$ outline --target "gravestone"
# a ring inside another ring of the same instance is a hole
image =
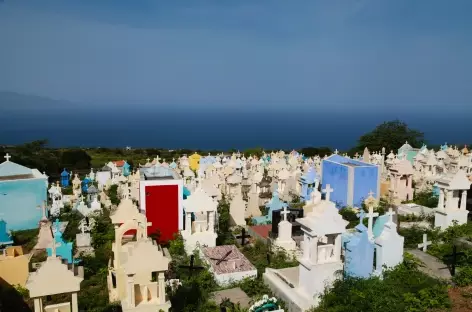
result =
[[[292,236],[298,236],[303,234],[301,230],[301,226],[298,222],[294,221],[298,218],[303,218],[304,216],[304,211],[303,209],[293,208],[289,208],[287,209],[289,213],[287,216],[287,221],[289,221],[292,225]],[[281,216],[282,209],[278,210],[276,210],[272,212],[272,229],[271,231],[273,235],[277,236],[278,234],[278,225],[282,219],[282,214]]]

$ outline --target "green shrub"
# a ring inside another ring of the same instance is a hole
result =
[[[462,287],[472,285],[472,266],[467,266],[462,268],[458,271],[458,272],[453,278],[453,280],[457,285]]]

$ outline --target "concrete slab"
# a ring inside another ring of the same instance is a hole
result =
[[[424,263],[424,266],[420,266],[419,269],[423,272],[433,277],[445,280],[451,280],[451,275],[449,269],[446,264],[442,262],[437,258],[426,253],[420,250],[407,250],[407,252],[417,257],[420,261]]]
[[[238,287],[236,288],[228,289],[214,292],[211,294],[211,298],[219,305],[225,298],[229,299],[232,302],[236,304],[239,303],[242,308],[249,308],[251,299],[247,296],[247,294]]]

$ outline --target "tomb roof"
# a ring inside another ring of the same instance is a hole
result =
[[[186,212],[192,212],[213,211],[217,211],[217,203],[204,191],[202,187],[198,187],[195,191],[184,200],[183,204]]]
[[[222,245],[224,246],[209,247],[205,247],[201,249],[205,257],[210,264],[215,274],[224,274],[238,272],[243,272],[256,270],[255,266],[233,245]],[[225,256],[230,250],[232,252],[222,261],[218,265],[217,262]]]
[[[31,169],[8,160],[0,164],[0,178],[7,177],[29,178],[33,178],[33,174]]]
[[[126,274],[131,275],[141,272],[163,272],[168,270],[170,259],[164,256],[163,252],[159,246],[154,243],[151,239],[147,238],[135,243],[133,247],[128,250],[128,255],[126,263],[124,267]]]
[[[334,154],[324,159],[324,161],[328,161],[344,165],[353,166],[364,166],[371,167],[375,166],[375,165],[359,160],[354,160],[347,157],[336,154]]]
[[[48,257],[47,259],[36,272],[30,273],[26,286],[32,298],[58,294],[76,292],[80,291],[80,284],[83,279],[77,276],[74,276],[74,273],[68,269],[67,265],[63,264],[60,258],[54,257]]]

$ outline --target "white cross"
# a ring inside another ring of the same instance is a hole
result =
[[[335,148],[334,154],[338,154],[338,150],[336,149]]]
[[[286,206],[284,206],[283,211],[279,214],[282,214],[284,218],[284,221],[287,221],[287,216],[290,212],[288,211]]]
[[[8,153],[3,157],[6,159],[7,163],[11,157]]]
[[[392,209],[393,208],[389,208],[388,212],[385,214],[389,216],[389,223],[393,223],[393,217],[394,213]]]
[[[326,201],[330,201],[330,193],[334,191],[333,190],[330,186],[330,184],[327,184],[325,189],[321,190],[325,193],[326,193]]]
[[[369,197],[373,197],[374,193],[371,189],[369,193],[368,192]]]
[[[373,205],[369,205],[368,210],[369,208],[369,212],[365,215],[368,217],[368,233],[369,237],[372,237],[373,235],[372,226],[373,228],[373,218],[379,216],[379,213],[375,212],[374,214],[373,209]]]
[[[418,243],[418,248],[422,249],[424,253],[425,252],[427,251],[427,246],[432,244],[432,242],[431,241],[427,241],[427,234],[425,234],[427,233],[423,234],[423,243],[419,244]]]

